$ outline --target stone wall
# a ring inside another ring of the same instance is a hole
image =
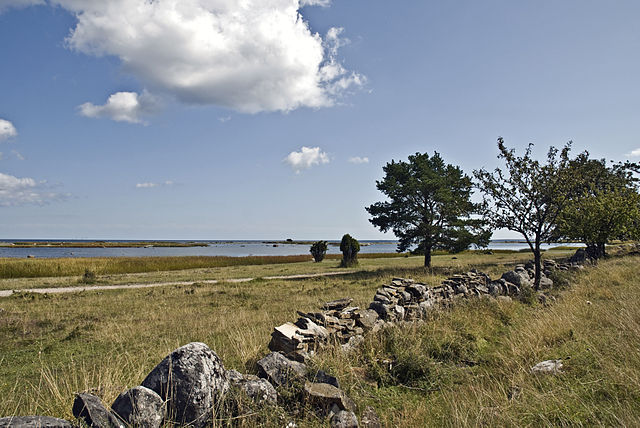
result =
[[[272,352],[257,362],[258,375],[246,374],[226,369],[216,353],[203,343],[190,343],[175,350],[156,366],[138,386],[123,392],[109,408],[97,396],[87,393],[78,393],[73,404],[73,415],[88,426],[102,428],[134,426],[157,428],[164,422],[198,428],[211,425],[213,415],[222,412],[237,413],[241,402],[248,403],[254,411],[264,406],[289,405],[279,393],[283,388],[296,389],[297,393],[286,395],[312,407],[322,416],[328,418],[332,427],[379,427],[380,423],[373,408],[361,409],[361,420],[357,420],[355,403],[340,389],[339,380],[324,372],[311,373],[306,363],[327,346],[340,346],[346,353],[358,346],[366,334],[395,323],[423,320],[433,311],[450,306],[460,299],[483,298],[511,299],[520,295],[522,289],[533,285],[533,263],[517,265],[493,281],[487,274],[474,270],[448,278],[436,287],[397,277],[378,288],[370,304],[365,308],[353,307],[350,297],[328,302],[317,312],[298,312],[298,320],[274,327],[268,347]],[[0,418],[0,427],[72,427],[73,423],[55,418],[34,416]],[[549,277],[555,270],[581,269],[579,256],[563,263],[545,259],[541,285],[546,289],[554,284]],[[542,301],[545,294],[538,292]],[[291,421],[289,428],[297,426]]]

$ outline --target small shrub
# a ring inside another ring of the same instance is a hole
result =
[[[321,262],[325,257],[328,246],[327,245],[327,241],[318,241],[311,245],[310,251],[313,257],[315,262]]]
[[[96,273],[88,269],[85,269],[85,271],[82,277],[79,282],[81,283],[88,284],[92,284],[96,282]]]
[[[348,267],[357,265],[357,254],[360,249],[360,245],[358,241],[350,236],[349,234],[345,234],[342,238],[340,248],[343,254],[342,262],[341,263],[341,267]]]
[[[537,301],[537,295],[535,291],[531,286],[527,285],[523,285],[520,290],[519,301],[523,303],[523,304],[532,305]]]

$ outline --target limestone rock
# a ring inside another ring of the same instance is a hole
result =
[[[357,428],[359,427],[357,418],[355,414],[350,411],[340,410],[331,417],[330,424],[331,428]]]
[[[105,408],[99,397],[88,393],[78,393],[75,398],[72,409],[72,412],[75,417],[84,421],[87,426],[94,428],[125,428],[124,423],[119,420],[115,415]]]
[[[341,310],[349,306],[349,304],[354,300],[351,298],[342,298],[344,299],[340,299],[325,303],[323,307],[326,310]]]
[[[514,284],[520,288],[524,286],[532,286],[533,284],[529,275],[524,269],[520,269],[522,270],[517,270],[508,271],[503,274],[501,278],[510,283]]]
[[[272,352],[257,362],[260,377],[269,380],[273,385],[278,386],[289,385],[292,381],[297,379],[299,380],[304,378],[308,371],[307,366],[301,362],[292,361],[288,359],[280,353],[276,352]]]
[[[556,374],[561,372],[563,365],[561,360],[547,360],[541,362],[537,364],[531,368],[531,373],[536,374]]]
[[[223,364],[218,355],[214,352],[204,343],[194,342],[183,346],[175,350],[153,369],[142,383],[142,385],[158,393],[163,400],[169,400],[167,412],[171,417],[174,423],[180,425],[190,425],[196,428],[204,427],[209,423],[216,404],[219,399],[229,388],[229,384]]]
[[[368,310],[361,311],[357,314],[358,316],[356,320],[356,325],[362,328],[366,331],[371,330],[374,326],[376,322],[379,318],[379,316],[377,312],[371,309],[366,309]]]
[[[304,388],[305,395],[310,402],[326,412],[335,404],[341,410],[346,410],[351,411],[355,410],[355,405],[352,400],[347,397],[343,391],[330,384],[324,383],[318,383],[306,382]]]
[[[258,404],[276,405],[277,401],[277,392],[271,383],[265,379],[258,379],[256,380],[244,380],[240,382],[240,389],[253,401]]]
[[[111,406],[113,411],[124,421],[130,425],[142,428],[159,428],[164,418],[164,404],[162,398],[156,393],[150,389],[143,386],[137,386],[126,391],[120,394]]]
[[[322,370],[318,370],[318,371],[314,377],[314,382],[319,383],[324,383],[332,385],[336,387],[336,388],[340,388],[339,382],[337,378],[328,374]]]
[[[0,418],[0,428],[71,428],[76,426],[67,420],[46,416],[12,416],[10,417],[6,417]]]

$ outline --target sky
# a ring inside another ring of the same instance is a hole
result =
[[[500,136],[520,153],[531,142],[541,158],[551,145],[558,147],[572,139],[574,153],[587,150],[596,158],[640,161],[640,38],[638,1],[540,0],[483,0],[385,2],[369,0],[0,0],[0,239],[339,239],[346,232],[359,239],[393,239],[393,235],[380,233],[370,224],[364,207],[384,199],[374,183],[383,177],[382,167],[391,160],[406,160],[409,154],[438,151],[447,163],[458,165],[470,176],[474,169],[498,167],[496,139]],[[494,238],[517,237],[500,230]]]

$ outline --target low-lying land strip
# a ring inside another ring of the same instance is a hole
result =
[[[455,305],[451,310],[434,313],[429,322],[395,327],[380,335],[371,335],[349,356],[336,349],[322,353],[313,366],[339,377],[343,388],[360,408],[373,405],[385,426],[409,426],[637,425],[640,421],[640,354],[640,280],[638,274],[639,256],[610,259],[569,278],[556,278],[556,302],[547,307],[535,302],[471,301]],[[272,279],[233,283],[193,283],[146,289],[114,290],[66,294],[20,293],[0,301],[0,412],[0,416],[16,414],[47,414],[71,419],[69,404],[75,392],[91,389],[109,404],[126,388],[139,384],[148,372],[173,349],[193,341],[205,342],[220,355],[226,367],[248,372],[255,370],[254,363],[268,352],[266,348],[273,327],[297,317],[296,311],[314,311],[325,301],[350,296],[356,306],[366,306],[379,286],[397,275],[434,285],[450,274],[467,270],[469,260],[444,258],[434,271],[426,271],[410,258],[392,259],[406,265],[371,265],[345,275],[292,280]],[[540,377],[529,372],[531,367],[542,360],[563,359],[564,373]],[[521,254],[512,254],[510,259],[482,259],[491,275],[500,274],[506,264],[522,261]],[[312,414],[305,414],[300,426],[320,426],[322,422]]]

